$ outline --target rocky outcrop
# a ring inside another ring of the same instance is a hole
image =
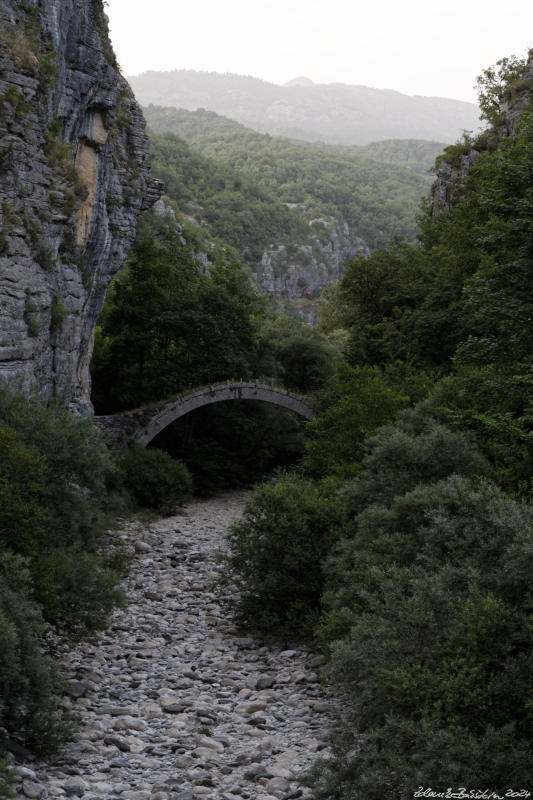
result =
[[[101,0],[4,0],[0,9],[0,377],[25,390],[36,388],[44,397],[57,396],[72,407],[85,412],[91,411],[89,366],[95,325],[110,281],[124,261],[135,234],[136,216],[160,197],[159,185],[149,177],[148,143],[142,114],[125,79],[121,76],[110,44]]]
[[[501,111],[503,120],[500,132],[503,135],[510,135],[516,131],[521,116],[526,107],[531,101],[533,97],[533,48],[529,50],[527,64],[523,75],[521,81],[510,90],[501,106]]]
[[[432,211],[432,218],[435,222],[444,211],[449,211],[453,202],[470,170],[480,156],[480,151],[471,147],[453,163],[443,160],[436,171],[436,177],[430,192],[430,203]]]
[[[260,263],[254,267],[254,275],[261,289],[267,294],[279,300],[289,300],[297,307],[300,315],[306,322],[313,323],[315,307],[313,301],[319,296],[322,289],[329,284],[336,283],[342,278],[344,264],[358,253],[369,255],[370,251],[362,239],[351,232],[347,223],[330,217],[311,220],[310,225],[313,230],[320,230],[321,234],[311,235],[307,244],[273,245],[264,251]]]
[[[483,151],[500,137],[506,137],[512,135],[517,129],[522,113],[533,97],[533,49],[530,49],[525,70],[521,80],[507,90],[504,100],[500,106],[501,122],[497,127],[489,129],[472,141],[471,146],[464,145],[464,153],[456,152],[461,145],[449,148],[450,157],[446,157],[442,160],[436,173],[436,178],[431,189],[431,204],[433,221],[437,219],[443,211],[449,210],[453,201],[461,192],[461,188],[472,167],[476,162]],[[469,140],[465,137],[465,143]]]

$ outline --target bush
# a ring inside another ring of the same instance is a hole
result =
[[[10,736],[37,753],[53,752],[72,730],[68,720],[63,717],[57,706],[58,677],[52,661],[43,652],[41,642],[44,626],[44,622],[40,608],[33,600],[31,576],[23,560],[19,557],[3,553],[0,557],[0,725],[7,730]]]
[[[104,608],[108,613],[121,596],[117,586],[121,577],[118,571],[109,567],[112,551],[104,555],[99,550],[101,534],[109,520],[107,515],[108,495],[107,486],[115,481],[115,470],[99,434],[89,421],[74,417],[58,406],[47,407],[39,401],[13,395],[0,385],[0,446],[2,450],[0,465],[0,547],[9,552],[26,557],[33,580],[33,597],[41,604],[46,620],[60,627],[80,632],[104,625]]]
[[[486,474],[488,464],[478,451],[467,434],[450,428],[438,419],[438,414],[424,401],[417,408],[404,410],[396,423],[382,427],[365,442],[366,454],[362,460],[364,471],[359,477],[347,484],[342,494],[348,513],[353,516],[370,504],[389,506],[395,497],[404,494],[419,485],[432,483],[454,474],[473,476]]]
[[[476,483],[455,475],[448,479],[428,486],[420,486],[403,496],[397,497],[389,509],[378,505],[369,506],[343,528],[351,534],[342,540],[326,566],[328,578],[325,602],[329,609],[321,619],[320,638],[326,642],[345,634],[359,613],[368,609],[369,598],[384,574],[415,564],[427,575],[433,574],[445,563],[462,569],[464,574],[476,576],[481,586],[512,600],[513,592],[527,592],[527,581],[518,573],[517,561],[525,571],[529,563],[526,557],[529,526],[533,524],[532,506],[510,500],[499,493],[495,486],[487,482]],[[507,571],[503,571],[504,564],[509,564]],[[513,549],[508,552],[508,547],[514,542]],[[517,570],[512,577],[511,569]]]
[[[123,590],[117,584],[118,574],[116,569],[111,566],[113,559],[109,556],[84,551],[79,544],[68,547],[56,548],[44,553],[32,569],[37,589],[36,594],[47,619],[61,620],[71,634],[82,631],[89,632],[103,628],[110,613],[115,607],[125,605],[125,596]]]
[[[41,499],[50,517],[48,534],[55,542],[62,541],[71,544],[78,541],[87,549],[93,548],[106,524],[105,516],[108,497],[106,487],[114,472],[114,468],[99,431],[89,420],[71,414],[58,404],[46,405],[38,399],[13,394],[5,386],[0,386],[0,423],[15,430],[20,443],[34,452],[36,460],[40,456],[45,471]]]
[[[372,731],[366,737],[355,736],[347,724],[343,743],[338,743],[334,757],[328,762],[319,762],[307,779],[316,800],[398,800],[414,797],[415,792],[422,786],[445,795],[447,787],[466,787],[466,791],[478,789],[499,792],[503,796],[511,786],[516,789],[528,789],[530,782],[532,753],[528,740],[518,740],[512,725],[499,728],[489,724],[481,736],[475,736],[466,727],[442,725],[439,719],[424,717],[416,721],[390,716],[384,725]]]
[[[42,542],[46,535],[46,527],[50,520],[45,505],[45,482],[47,475],[47,466],[42,456],[33,448],[26,446],[13,428],[0,425],[0,449],[2,453],[0,464],[0,546],[4,548],[9,547],[26,556],[37,556]]]
[[[266,484],[259,488],[246,507],[243,518],[232,526],[228,535],[230,553],[224,561],[225,571],[223,585],[235,587],[239,595],[234,602],[235,617],[261,633],[279,638],[297,638],[309,636],[320,609],[320,599],[323,587],[322,562],[336,539],[340,521],[340,512],[331,483],[320,483],[299,477],[286,475],[274,484]]]
[[[190,496],[192,489],[192,480],[186,466],[163,451],[155,449],[146,449],[138,447],[133,447],[124,454],[119,462],[126,488],[130,490],[135,499],[140,505],[163,514],[171,513]]]
[[[40,401],[12,394],[3,384],[0,389],[0,615],[0,796],[7,796],[10,781],[9,760],[1,757],[15,742],[37,754],[53,751],[71,734],[72,724],[58,708],[60,685],[52,660],[48,656],[44,638],[47,622],[69,633],[79,635],[103,626],[112,608],[123,601],[123,593],[118,587],[121,578],[119,550],[101,548],[101,533],[108,522],[109,488],[117,489],[117,473],[99,434],[89,421],[76,418],[57,405],[47,407]]]
[[[454,475],[435,484],[421,485],[386,506],[370,505],[349,523],[352,537],[345,540],[328,565],[330,613],[323,619],[321,634],[331,642],[331,669],[345,690],[348,710],[339,734],[337,758],[321,770],[318,797],[333,795],[340,800],[400,800],[425,783],[437,789],[454,784],[486,787],[497,791],[508,787],[509,775],[526,785],[531,761],[531,702],[533,657],[532,596],[530,580],[533,546],[533,507],[505,496],[494,485]]]

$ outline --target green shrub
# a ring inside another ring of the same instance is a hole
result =
[[[532,589],[533,507],[505,496],[492,484],[454,475],[437,483],[418,486],[409,493],[397,496],[389,506],[369,505],[347,524],[350,535],[328,562],[329,613],[322,620],[321,634],[331,642],[331,669],[345,691],[348,710],[338,738],[338,757],[320,769],[318,796],[365,800],[405,798],[423,783],[438,790],[456,782],[500,790],[508,787],[510,764],[514,781],[526,783],[531,761],[531,678],[533,663]]]
[[[412,797],[421,786],[445,794],[448,787],[465,787],[469,790],[480,789],[499,792],[503,797],[510,786],[527,789],[530,785],[532,749],[527,740],[517,738],[512,724],[499,728],[489,724],[482,735],[476,737],[465,727],[443,725],[439,719],[424,717],[416,721],[390,716],[384,725],[372,731],[363,738],[346,725],[343,741],[338,743],[334,757],[328,762],[319,762],[307,779],[316,800],[402,800]]]
[[[228,534],[230,553],[224,561],[225,575],[222,583],[234,587],[239,594],[233,605],[237,619],[264,634],[276,637],[296,638],[309,635],[318,615],[323,584],[322,563],[336,538],[340,521],[339,507],[331,484],[314,482],[308,479],[287,475],[274,484],[266,484],[259,488],[245,510],[243,518],[234,524]]]
[[[190,496],[192,489],[192,480],[186,466],[163,451],[155,449],[146,449],[139,447],[133,447],[121,457],[120,465],[125,485],[139,504],[147,508],[153,509],[161,513],[171,513]]]
[[[112,550],[102,554],[99,550],[101,535],[108,523],[109,488],[116,482],[116,473],[99,433],[89,421],[73,416],[57,405],[47,407],[41,402],[10,393],[6,387],[0,385],[0,446],[2,450],[0,465],[0,547],[28,558],[28,566],[34,581],[33,596],[41,603],[47,620],[61,627],[80,631],[80,626],[91,630],[103,624],[105,614],[120,597],[117,587],[122,576],[108,565],[113,556]]]
[[[365,441],[366,456],[361,460],[365,472],[347,484],[342,494],[348,512],[352,517],[367,506],[376,503],[387,507],[396,496],[404,494],[421,484],[428,484],[455,474],[469,476],[484,475],[488,469],[488,464],[478,451],[467,434],[451,428],[438,419],[440,413],[432,409],[429,402],[422,402],[417,408],[404,410],[397,421],[392,425],[383,426]]]
[[[474,142],[472,135],[468,132],[464,131],[461,139],[454,144],[448,146],[444,149],[444,153],[440,155],[436,158],[435,167],[436,170],[444,163],[450,164],[454,169],[460,169],[461,165],[461,160],[463,156],[467,156],[473,148]]]
[[[322,774],[323,785],[338,799],[384,800],[408,798],[422,784],[441,791],[450,785],[490,788],[497,791],[508,788],[509,773],[517,785],[527,786],[533,750],[531,743],[531,671],[533,664],[533,638],[527,613],[471,583],[476,577],[458,568],[446,568],[431,577],[423,570],[407,567],[401,576],[390,574],[373,591],[372,607],[356,619],[348,636],[333,647],[333,670],[345,689],[349,710],[343,722],[337,757]],[[352,734],[359,731],[359,742]]]
[[[502,567],[512,555],[506,555],[508,546],[515,541],[516,559],[522,559],[529,528],[533,523],[533,514],[530,506],[507,499],[490,483],[482,482],[476,485],[471,480],[456,475],[435,484],[418,487],[405,495],[397,497],[390,507],[371,505],[344,526],[344,532],[350,535],[343,539],[327,564],[327,594],[324,600],[329,609],[321,619],[320,638],[326,642],[345,634],[359,613],[367,610],[368,599],[385,574],[394,574],[394,580],[401,580],[395,570],[407,568],[414,564],[431,576],[442,564],[451,564],[463,570],[465,574],[479,575],[480,586],[511,599],[511,592],[526,591],[527,581],[503,572]]]
[[[117,586],[118,578],[117,571],[110,566],[108,558],[96,553],[84,552],[80,544],[69,547],[56,548],[43,554],[35,565],[32,570],[36,583],[36,594],[47,619],[62,620],[70,633],[89,632],[103,628],[113,608],[125,604],[125,596],[123,590]]]
[[[52,299],[50,325],[50,332],[53,333],[61,328],[68,313],[62,300],[55,294]]]
[[[41,641],[44,628],[44,622],[39,606],[32,600],[32,584],[29,571],[20,557],[2,553],[0,557],[0,726],[8,730],[10,736],[18,740],[36,753],[53,752],[71,731],[71,724],[62,715],[57,706],[58,677],[52,660],[43,653]]]
[[[57,255],[54,246],[48,242],[42,242],[36,253],[35,258],[37,262],[44,270],[48,271],[54,268],[57,263]]]
[[[0,448],[3,456],[0,462],[0,547],[13,549],[27,557],[37,557],[42,542],[46,535],[46,526],[50,521],[44,502],[47,467],[44,459],[35,449],[23,444],[14,429],[0,424]]]

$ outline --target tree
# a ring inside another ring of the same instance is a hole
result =
[[[291,638],[309,635],[318,615],[323,584],[322,562],[335,540],[341,516],[339,506],[328,482],[322,484],[293,475],[285,475],[275,483],[261,486],[246,507],[243,518],[233,524],[228,535],[230,553],[225,558],[225,576],[222,582],[237,589],[239,596],[232,603],[238,619],[264,634]]]
[[[359,367],[354,369],[343,363],[330,382],[329,387],[333,394],[332,401],[308,426],[309,436],[304,455],[303,464],[310,474],[321,476],[332,474],[346,478],[360,471],[364,438],[381,425],[391,420],[407,402],[408,398],[391,388],[379,367]]]
[[[187,388],[229,378],[248,377],[255,352],[255,315],[261,312],[261,303],[250,287],[250,277],[231,253],[217,257],[213,277],[202,273],[190,247],[185,244],[176,225],[147,214],[140,227],[139,234],[126,268],[116,279],[108,297],[96,343],[92,367],[94,402],[101,414],[121,410],[160,400]]]
[[[501,106],[506,94],[513,83],[517,81],[523,76],[527,60],[512,55],[498,60],[496,64],[485,69],[476,79],[476,87],[478,91],[478,101],[482,118],[494,126],[501,124]]]

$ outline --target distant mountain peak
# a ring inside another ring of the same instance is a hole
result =
[[[306,87],[313,86],[316,84],[312,80],[307,77],[303,76],[299,76],[283,84],[284,88],[285,87],[305,86]]]
[[[273,135],[311,141],[321,141],[345,145],[363,145],[376,141],[392,139],[425,139],[448,143],[456,140],[463,130],[476,130],[479,125],[479,111],[474,104],[444,98],[410,97],[397,91],[345,84],[318,84],[301,75],[282,86],[248,76],[190,71],[144,73],[129,80],[139,102],[146,106],[151,104],[192,110],[203,108],[235,120],[253,129]]]

